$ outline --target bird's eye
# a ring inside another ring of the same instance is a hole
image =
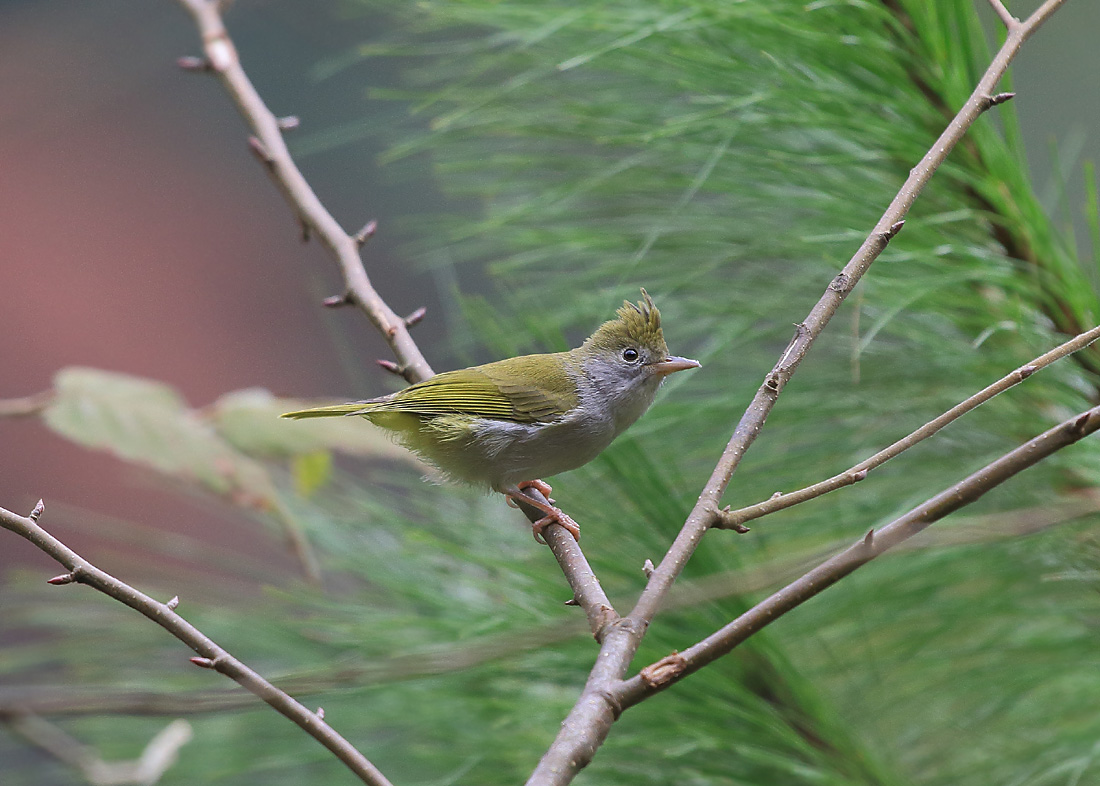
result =
[[[636,362],[639,358],[639,354],[637,350],[633,348],[627,348],[622,351],[622,357],[624,361],[631,363]]]

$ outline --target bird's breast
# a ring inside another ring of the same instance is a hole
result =
[[[493,477],[492,485],[496,487],[541,477],[547,477],[576,468],[592,460],[609,445],[616,435],[613,421],[579,410],[554,422],[535,424],[525,424],[496,420],[483,420],[474,427],[474,438],[483,464]]]

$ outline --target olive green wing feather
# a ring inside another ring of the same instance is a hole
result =
[[[401,391],[387,401],[368,407],[369,411],[396,411],[425,415],[466,415],[528,423],[551,420],[562,415],[575,407],[577,402],[576,384],[566,370],[563,360],[555,355],[515,357],[477,367],[445,372]]]
[[[537,355],[512,358],[476,367],[445,372],[384,398],[287,413],[284,417],[301,418],[396,412],[427,416],[464,415],[528,423],[552,420],[575,408],[578,400],[575,380],[567,370],[570,359],[567,352],[554,355]]]

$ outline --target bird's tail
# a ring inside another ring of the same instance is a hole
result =
[[[359,401],[335,405],[307,409],[284,413],[279,417],[293,419],[301,419],[325,417],[345,416],[363,414],[372,409],[373,401]]]

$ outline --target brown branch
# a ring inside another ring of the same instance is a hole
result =
[[[767,500],[733,511],[726,509],[720,512],[715,528],[735,529],[750,521],[780,510],[785,509],[863,480],[869,472],[936,433],[952,422],[999,394],[1023,381],[1039,370],[1063,358],[1088,346],[1100,338],[1100,325],[1064,343],[1022,366],[881,451],[843,472],[805,488],[786,494],[776,494]]]
[[[250,141],[251,147],[290,205],[302,226],[304,238],[315,234],[338,263],[343,274],[346,290],[345,298],[363,311],[391,346],[406,379],[411,383],[432,377],[433,371],[410,336],[405,320],[394,312],[376,292],[365,270],[359,253],[365,238],[349,235],[324,206],[294,162],[283,139],[284,124],[268,109],[243,70],[236,50],[222,22],[220,5],[212,0],[178,0],[192,16],[202,37],[205,69],[216,74],[254,134]],[[180,65],[194,69],[194,58],[188,58]]]
[[[718,520],[719,502],[743,456],[758,435],[783,388],[850,291],[903,226],[906,213],[929,180],[968,129],[994,102],[994,89],[1022,45],[1065,0],[1047,0],[1030,18],[1010,28],[1006,40],[967,101],[911,173],[868,237],[826,289],[754,396],[687,520],[660,564],[654,570],[634,609],[606,632],[598,658],[580,698],[561,726],[561,730],[527,782],[529,786],[564,786],[591,761],[622,709],[615,688],[625,674],[652,619],[709,527]]]
[[[180,64],[190,70],[202,70],[215,72],[255,135],[250,141],[251,147],[297,215],[306,235],[316,234],[338,262],[343,272],[346,288],[343,294],[326,300],[326,305],[335,306],[354,303],[362,309],[390,344],[399,362],[378,361],[382,367],[405,378],[410,383],[428,379],[433,373],[408,331],[424,316],[421,308],[404,318],[396,315],[375,291],[364,269],[358,252],[376,230],[377,224],[372,219],[354,237],[344,231],[323,205],[293,161],[283,139],[280,120],[266,106],[246,75],[231,39],[221,19],[221,5],[211,0],[178,0],[194,19],[202,38],[206,59],[183,58]],[[578,545],[554,536],[547,539],[574,593],[576,602],[583,606],[594,634],[598,636],[610,619],[617,618]],[[545,514],[527,508],[528,517],[534,522]],[[563,531],[553,524],[547,531]]]
[[[365,783],[371,786],[392,786],[382,773],[345,739],[313,712],[273,685],[218,645],[173,610],[178,602],[161,603],[133,588],[88,562],[40,527],[37,522],[44,509],[41,500],[29,517],[23,517],[0,507],[0,526],[26,539],[64,566],[69,572],[48,580],[53,585],[77,583],[85,584],[129,606],[162,627],[197,653],[199,657],[191,659],[197,665],[218,671],[253,693],[299,726],[329,750]]]
[[[18,398],[0,400],[0,417],[27,417],[41,414],[50,404],[54,396],[54,390],[47,390],[36,394]]]
[[[1002,0],[989,0],[989,2],[995,12],[1008,29],[1011,30],[1020,25],[1020,21],[1013,16],[1004,5]]]
[[[184,720],[176,720],[170,723],[150,740],[138,758],[125,761],[104,761],[96,750],[71,736],[59,727],[35,715],[24,713],[7,717],[5,721],[11,730],[61,762],[81,771],[85,779],[94,786],[121,786],[128,783],[137,786],[153,786],[176,761],[179,749],[192,738],[191,725]]]
[[[636,676],[619,684],[613,694],[623,708],[628,707],[661,690],[727,653],[749,637],[797,606],[818,594],[882,553],[915,535],[952,512],[970,504],[1015,475],[1054,453],[1100,429],[1100,407],[1094,407],[1061,423],[989,464],[880,529],[870,531],[846,550],[828,560],[761,602],[715,633],[676,656],[678,665],[675,670],[666,670],[656,679],[651,676],[657,663],[647,667]]]
[[[573,592],[573,596],[568,603],[581,607],[584,611],[594,638],[601,643],[609,624],[617,621],[619,617],[608,598],[574,537],[564,528],[557,524],[547,527],[543,532],[543,537],[557,560]],[[535,508],[521,504],[522,511],[533,522],[543,517],[544,513]],[[546,504],[551,504],[536,488],[526,488],[524,493]]]

